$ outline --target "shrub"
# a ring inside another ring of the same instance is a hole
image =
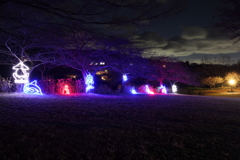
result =
[[[64,87],[66,85],[68,85],[68,90],[69,88],[70,93],[84,93],[85,91],[85,86],[84,81],[80,80],[73,80],[72,78],[64,79],[59,79],[55,80],[50,78],[42,80],[39,81],[39,85],[42,90],[43,93],[52,94],[56,93],[61,94],[63,93]]]
[[[10,92],[12,89],[13,84],[11,82],[11,77],[7,78],[1,77],[0,75],[0,92]]]
[[[47,78],[49,79],[40,80],[38,83],[38,84],[42,91],[42,93],[51,94],[55,93],[55,80],[51,78]]]
[[[95,93],[104,94],[109,94],[113,93],[113,90],[108,86],[104,84],[100,84],[102,85],[97,86],[94,90]]]
[[[137,92],[142,93],[146,93],[146,85],[141,85],[137,90]],[[153,87],[148,85],[150,90],[151,91],[156,92],[156,91]]]
[[[192,88],[180,88],[179,90],[178,88],[178,93],[182,94],[193,95],[205,95],[205,94],[204,90],[200,90],[199,88],[199,90],[195,90]]]

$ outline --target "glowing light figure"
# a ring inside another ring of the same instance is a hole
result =
[[[93,76],[90,74],[89,73],[86,77],[86,81],[85,84],[87,85],[86,90],[87,93],[90,89],[94,89],[93,83],[94,85]]]
[[[70,94],[69,87],[68,85],[64,85],[63,94]]]
[[[167,91],[164,85],[162,88],[162,93],[167,94]]]
[[[146,91],[148,94],[153,94],[155,93],[150,90],[148,85],[145,85]]]
[[[166,87],[161,85],[160,87],[161,93],[167,94],[167,90]]]
[[[137,94],[136,90],[133,88],[131,90],[132,95],[133,94]]]
[[[29,79],[29,73],[27,72],[29,69],[29,67],[27,66],[22,62],[18,63],[17,65],[13,66],[13,68],[12,69],[16,71],[13,73],[14,81],[16,83],[29,83],[28,77]]]
[[[126,74],[124,74],[123,76],[123,80],[125,83],[128,79],[128,78]]]
[[[35,80],[30,83],[24,85],[23,90],[24,93],[30,94],[43,95],[41,89],[37,84],[37,81]]]
[[[175,93],[177,92],[177,86],[176,85],[172,85],[172,92]]]

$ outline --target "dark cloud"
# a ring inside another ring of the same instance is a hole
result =
[[[143,34],[135,36],[134,38],[136,42],[137,41],[142,42],[150,44],[154,47],[161,47],[166,46],[168,42],[164,38],[160,37],[157,33],[153,32],[144,32]]]
[[[203,39],[207,37],[208,33],[209,32],[205,29],[197,26],[187,26],[189,27],[185,27],[183,30],[183,34],[182,32],[181,38],[189,40],[196,39]]]
[[[175,56],[180,58],[183,57],[185,58],[189,56],[192,58],[197,54],[206,55],[230,54],[235,53],[239,53],[240,56],[240,47],[237,45],[233,45],[233,42],[223,37],[216,29],[210,28],[203,28],[194,26],[190,26],[185,28],[184,27],[182,34],[179,36],[166,40],[156,33],[152,32],[146,32],[141,35],[137,37],[135,37],[135,40],[140,40],[145,43],[151,44],[154,48],[151,50],[154,55],[154,56],[163,55]],[[143,56],[149,56],[147,54]]]

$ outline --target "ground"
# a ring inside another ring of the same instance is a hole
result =
[[[240,127],[240,98],[213,97],[207,96],[195,96],[174,94],[162,95],[164,94],[150,95],[99,95],[95,94],[57,95],[43,95],[43,96],[20,94],[0,94],[0,159],[85,159],[101,160],[112,159],[126,160],[131,159],[148,159],[203,160],[231,160],[240,159]]]
[[[240,87],[236,88],[234,87],[231,91],[231,88],[229,87],[226,87],[222,88],[215,88],[207,90],[203,90],[199,91],[196,90],[195,92],[199,92],[198,93],[200,92],[201,95],[209,96],[224,97],[229,97],[234,98],[232,97],[239,98],[240,98]]]

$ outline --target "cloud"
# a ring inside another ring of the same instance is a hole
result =
[[[214,55],[225,54],[240,53],[240,48],[238,45],[234,45],[233,42],[223,37],[216,29],[210,28],[203,28],[194,26],[184,27],[182,34],[173,38],[166,40],[156,33],[152,32],[146,32],[141,35],[137,35],[139,36],[134,38],[136,41],[140,41],[143,43],[151,44],[151,46],[155,47],[150,51],[155,54],[152,55],[154,56],[165,55],[171,56],[175,56],[180,58],[182,57],[187,58],[185,57],[191,56],[191,58],[194,58],[194,55],[200,55],[198,54],[205,55]],[[148,52],[147,51],[145,57],[149,56]]]
[[[134,37],[135,41],[137,41],[143,43],[151,44],[151,46],[157,47],[161,47],[166,46],[168,42],[166,41],[168,40],[166,40],[156,33],[154,32],[145,32],[140,35],[138,35]]]
[[[189,27],[185,27],[183,30],[183,34],[182,32],[181,38],[188,40],[197,39],[203,39],[207,37],[208,33],[209,32],[205,29],[197,26],[187,26]]]

